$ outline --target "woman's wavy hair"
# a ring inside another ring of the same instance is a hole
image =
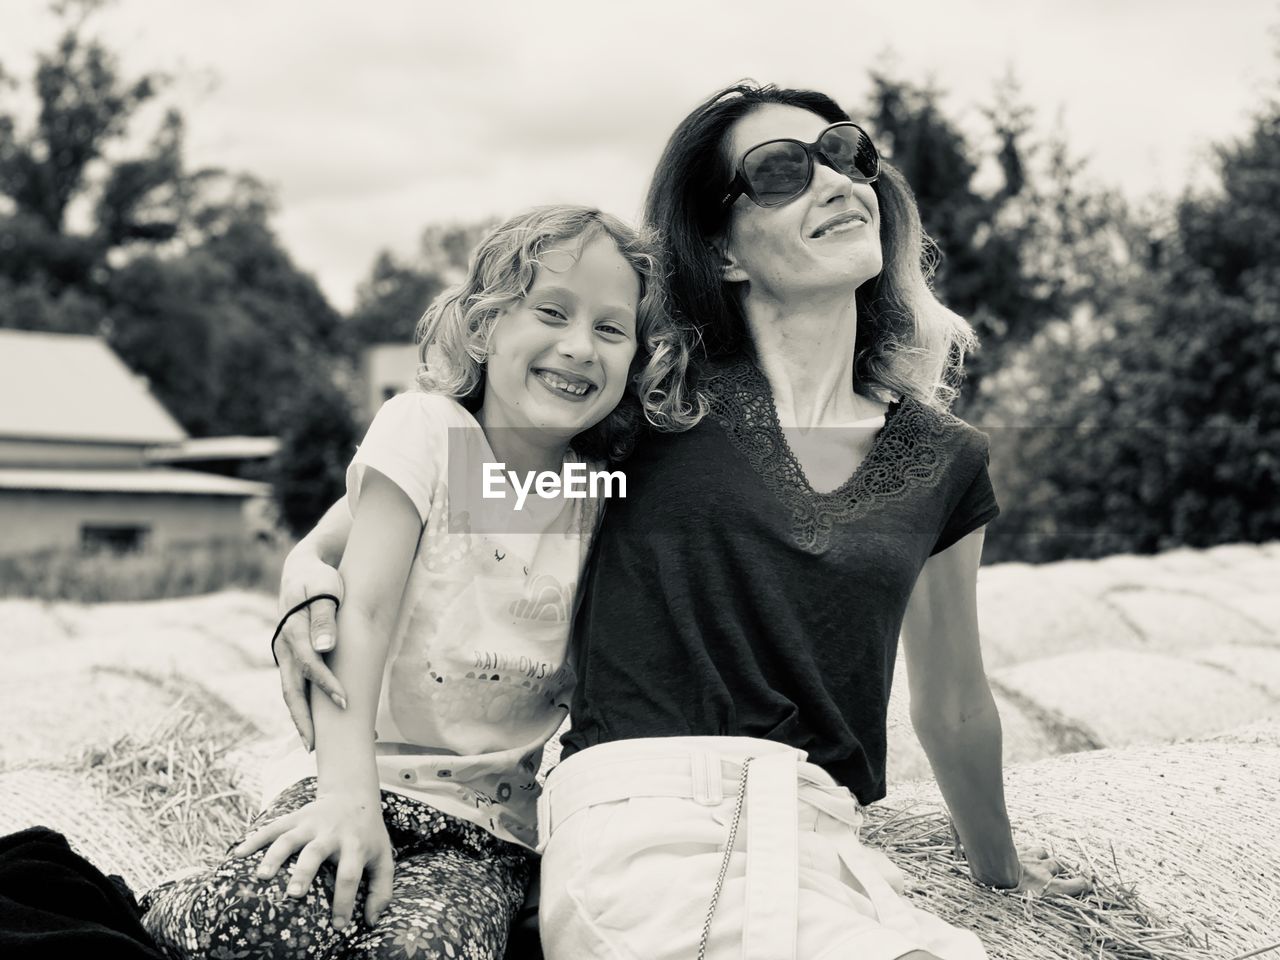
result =
[[[607,236],[638,275],[641,290],[636,319],[637,347],[622,400],[608,416],[573,440],[574,451],[585,457],[618,461],[628,455],[646,424],[671,433],[696,425],[704,410],[685,384],[693,335],[674,321],[666,307],[665,282],[652,238],[611,215],[586,206],[553,205],[535,208],[506,220],[481,240],[472,255],[467,275],[460,283],[442,292],[421,317],[416,330],[420,364],[417,379],[420,388],[454,397],[475,412],[483,400],[489,341],[503,310],[519,302],[530,291],[541,254],[550,246],[576,240],[584,244],[598,236]]]
[[[661,237],[663,257],[672,266],[667,291],[676,319],[697,324],[711,357],[751,348],[749,334],[737,285],[723,280],[720,258],[710,243],[727,229],[728,213],[720,204],[733,174],[726,142],[733,123],[765,104],[781,104],[808,110],[831,123],[851,120],[844,110],[825,94],[744,81],[717,92],[693,110],[675,130],[660,159],[647,196],[644,221]],[[947,409],[956,396],[965,352],[977,345],[971,326],[937,299],[929,283],[938,259],[937,247],[924,233],[913,193],[900,171],[882,159],[880,178],[873,186],[879,201],[883,267],[879,275],[857,289],[858,345],[854,363],[855,383],[861,388],[909,396],[936,408]]]

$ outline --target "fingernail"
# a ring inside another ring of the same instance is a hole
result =
[[[344,696],[340,694],[335,694],[333,698],[335,703],[340,707],[338,708],[345,710],[347,707],[347,702]]]
[[[334,917],[332,921],[332,927],[336,930],[340,930],[344,926],[346,922],[343,917]]]
[[[322,634],[316,638],[314,647],[317,652],[327,652],[332,649],[334,641],[332,636],[328,634]]]
[[[302,889],[300,885],[295,884],[291,884],[287,891],[290,896],[296,897],[302,895]]]

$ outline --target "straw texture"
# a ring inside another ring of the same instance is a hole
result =
[[[174,688],[143,675],[100,669],[84,669],[62,675],[50,672],[33,675],[7,673],[0,681],[0,728],[5,734],[0,740],[0,768],[70,757],[91,745],[103,743],[154,724],[179,701],[181,694]]]
[[[943,917],[976,930],[994,958],[1073,958],[1082,957],[1229,958],[1280,941],[1280,816],[1280,717],[1207,741],[1060,756],[1013,769],[1006,774],[1008,805],[1020,841],[1041,844],[1094,879],[1100,892],[1086,900],[1031,900],[984,892],[973,886],[952,853],[950,833],[934,785],[906,785],[872,808],[868,835],[910,876],[916,898]]]
[[[83,771],[40,769],[30,768],[0,772],[0,834],[6,834],[37,825],[44,825],[64,834],[73,848],[105,873],[120,874],[136,893],[189,865],[181,849],[155,841],[156,832],[144,815],[108,798],[98,784]]]

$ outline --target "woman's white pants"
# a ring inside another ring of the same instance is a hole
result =
[[[800,751],[774,742],[747,738],[699,737],[615,741],[581,751],[559,765],[548,779],[539,807],[542,862],[540,929],[547,960],[696,960],[720,872],[742,784],[744,761],[750,760],[735,840],[707,936],[705,957],[714,960],[892,960],[919,949],[946,960],[982,960],[987,956],[976,936],[913,906],[902,897],[901,875],[885,856],[859,843],[862,810],[854,797]]]

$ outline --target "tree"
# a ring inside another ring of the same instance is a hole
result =
[[[111,315],[110,342],[131,366],[149,377],[153,391],[197,436],[218,433],[269,434],[276,431],[284,409],[301,384],[313,380],[328,382],[341,354],[341,320],[311,278],[297,271],[269,228],[270,198],[252,178],[240,178],[230,197],[211,204],[194,204],[191,215],[203,235],[198,245],[175,255],[142,254],[113,272],[108,287]]]
[[[436,274],[420,267],[403,262],[390,252],[384,250],[377,255],[368,278],[358,286],[354,308],[349,321],[349,334],[357,345],[413,341],[417,323],[426,307],[444,287],[444,280]]]
[[[36,217],[52,234],[62,234],[67,205],[84,188],[88,164],[102,156],[105,146],[122,135],[135,109],[156,93],[156,76],[145,76],[131,82],[122,80],[116,58],[99,43],[81,36],[85,19],[99,4],[81,3],[62,7],[69,24],[52,52],[39,55],[34,84],[41,107],[33,130],[19,136],[13,114],[0,114],[0,189],[16,203],[18,210]]]
[[[0,111],[0,189],[12,208],[0,217],[0,326],[104,335],[131,368],[146,376],[160,399],[194,435],[272,432],[285,401],[310,377],[328,381],[342,351],[343,324],[312,278],[297,269],[269,225],[275,203],[269,191],[251,176],[214,169],[188,170],[184,160],[184,123],[177,111],[168,110],[148,145],[139,154],[118,158],[139,105],[158,94],[162,84],[155,74],[127,81],[115,56],[89,34],[89,20],[101,3],[81,0],[57,7],[65,27],[53,50],[40,56],[31,87],[38,104],[37,119],[23,130],[14,111]],[[74,233],[67,226],[66,209],[74,200],[84,200],[92,212],[90,229]]]
[[[460,281],[465,274],[471,253],[483,235],[494,226],[493,220],[470,224],[432,225],[423,230],[416,255],[411,261],[405,261],[388,251],[379,252],[368,278],[358,286],[355,306],[348,324],[348,330],[355,347],[378,343],[413,342],[417,321],[434,298],[448,286]]]
[[[992,412],[1009,423],[1032,426],[1010,432],[993,458],[1007,512],[993,529],[991,558],[1035,560],[1272,539],[1280,535],[1280,264],[1280,106],[1273,100],[1255,119],[1246,137],[1218,149],[1219,189],[1182,198],[1167,218],[1130,235],[1130,258],[1118,277],[1094,290],[1092,311],[1036,340],[993,395]]]
[[[1061,137],[1045,143],[1032,142],[1034,111],[1023,101],[1016,79],[1010,74],[997,85],[993,104],[984,111],[993,133],[984,150],[967,141],[941,108],[942,94],[934,85],[919,86],[881,70],[873,71],[869,116],[890,160],[901,170],[916,194],[924,227],[941,254],[933,284],[941,300],[972,323],[983,346],[966,361],[967,379],[960,407],[968,411],[981,392],[982,382],[1005,365],[1009,358],[1052,321],[1069,317],[1092,285],[1092,273],[1107,269],[1116,220],[1124,215],[1114,197],[1082,189],[1079,182],[1083,164],[1070,158]],[[991,171],[995,187],[980,191],[974,183],[986,168]]]
[[[296,537],[311,529],[329,506],[345,493],[345,473],[355,449],[358,435],[351,406],[342,392],[331,382],[313,378],[303,382],[282,409],[278,433],[282,447],[273,460],[270,475],[275,500],[282,520]]]

